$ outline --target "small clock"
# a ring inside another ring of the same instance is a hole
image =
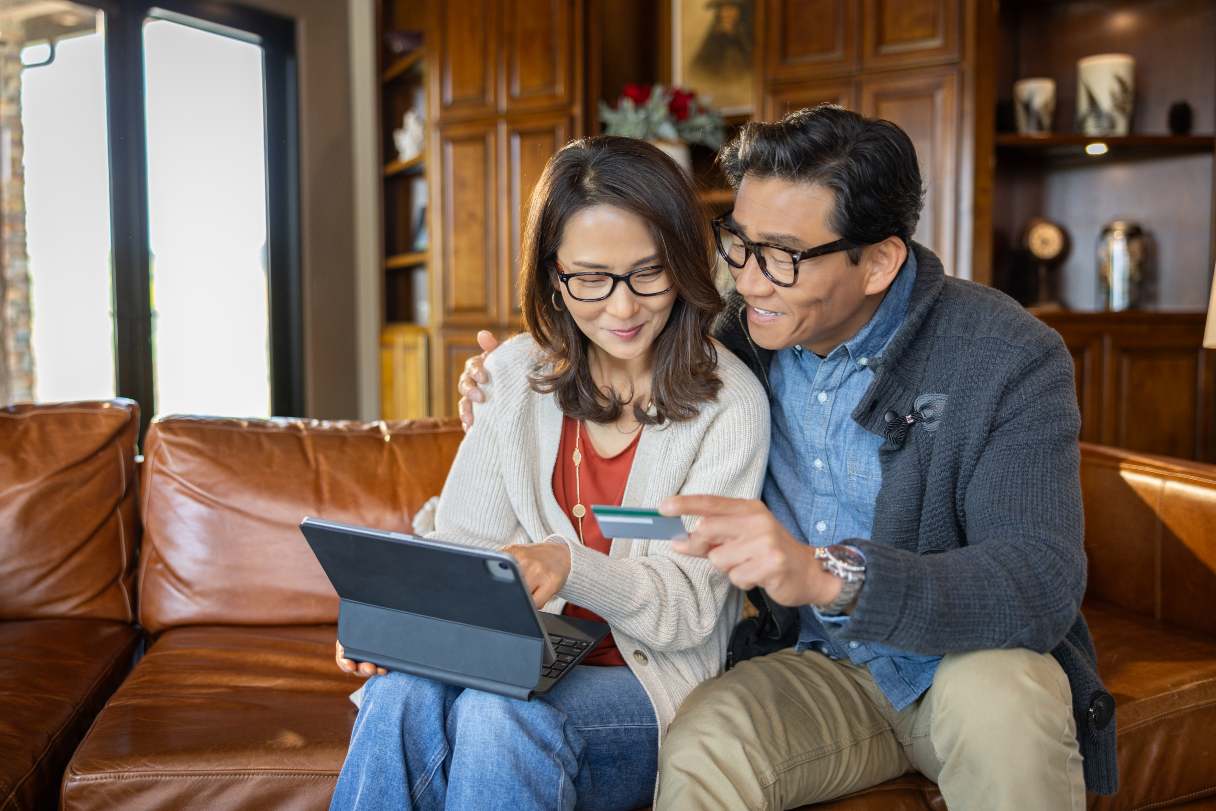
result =
[[[1028,221],[1021,238],[1022,247],[1035,273],[1035,299],[1031,306],[1038,309],[1055,309],[1061,306],[1052,293],[1057,285],[1056,272],[1066,257],[1070,246],[1068,234],[1060,224],[1045,218],[1037,217]]]
[[[1067,251],[1069,243],[1067,234],[1059,224],[1043,218],[1034,218],[1028,222],[1023,235],[1023,244],[1032,256],[1041,262],[1053,265],[1059,262]]]

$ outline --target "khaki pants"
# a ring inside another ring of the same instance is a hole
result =
[[[724,675],[700,685],[683,703],[662,744],[656,811],[778,810],[834,799],[916,770],[937,783],[951,811],[1002,809],[1084,809],[1085,789],[1067,678],[1053,657],[1022,649],[981,651],[944,657],[930,689],[918,702],[896,713],[865,669],[812,652],[798,653],[791,649],[744,662]]]

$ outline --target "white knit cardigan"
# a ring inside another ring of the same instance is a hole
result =
[[[730,634],[739,617],[743,595],[705,560],[674,553],[669,542],[614,538],[608,556],[585,547],[554,495],[552,486],[563,416],[553,395],[533,392],[527,380],[538,362],[539,349],[530,335],[519,335],[489,355],[485,364],[491,380],[482,387],[486,402],[474,406],[475,423],[464,438],[440,496],[429,537],[494,549],[512,543],[561,542],[570,548],[571,570],[562,591],[544,610],[559,612],[568,601],[599,614],[610,626],[621,654],[651,699],[662,734],[682,702],[697,684],[722,672]],[[663,498],[675,494],[713,494],[744,498],[759,496],[770,446],[769,405],[762,386],[744,364],[720,344],[716,344],[721,389],[715,401],[702,404],[698,416],[690,420],[643,428],[622,502],[624,506],[656,507]]]

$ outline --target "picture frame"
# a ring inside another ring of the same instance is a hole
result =
[[[757,0],[668,0],[664,9],[669,80],[670,85],[694,91],[723,116],[750,116],[759,109],[756,98]]]

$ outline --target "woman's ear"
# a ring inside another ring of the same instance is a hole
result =
[[[863,260],[865,267],[865,292],[867,296],[880,294],[886,291],[895,279],[907,258],[908,248],[905,242],[899,237],[891,236],[866,248]]]

